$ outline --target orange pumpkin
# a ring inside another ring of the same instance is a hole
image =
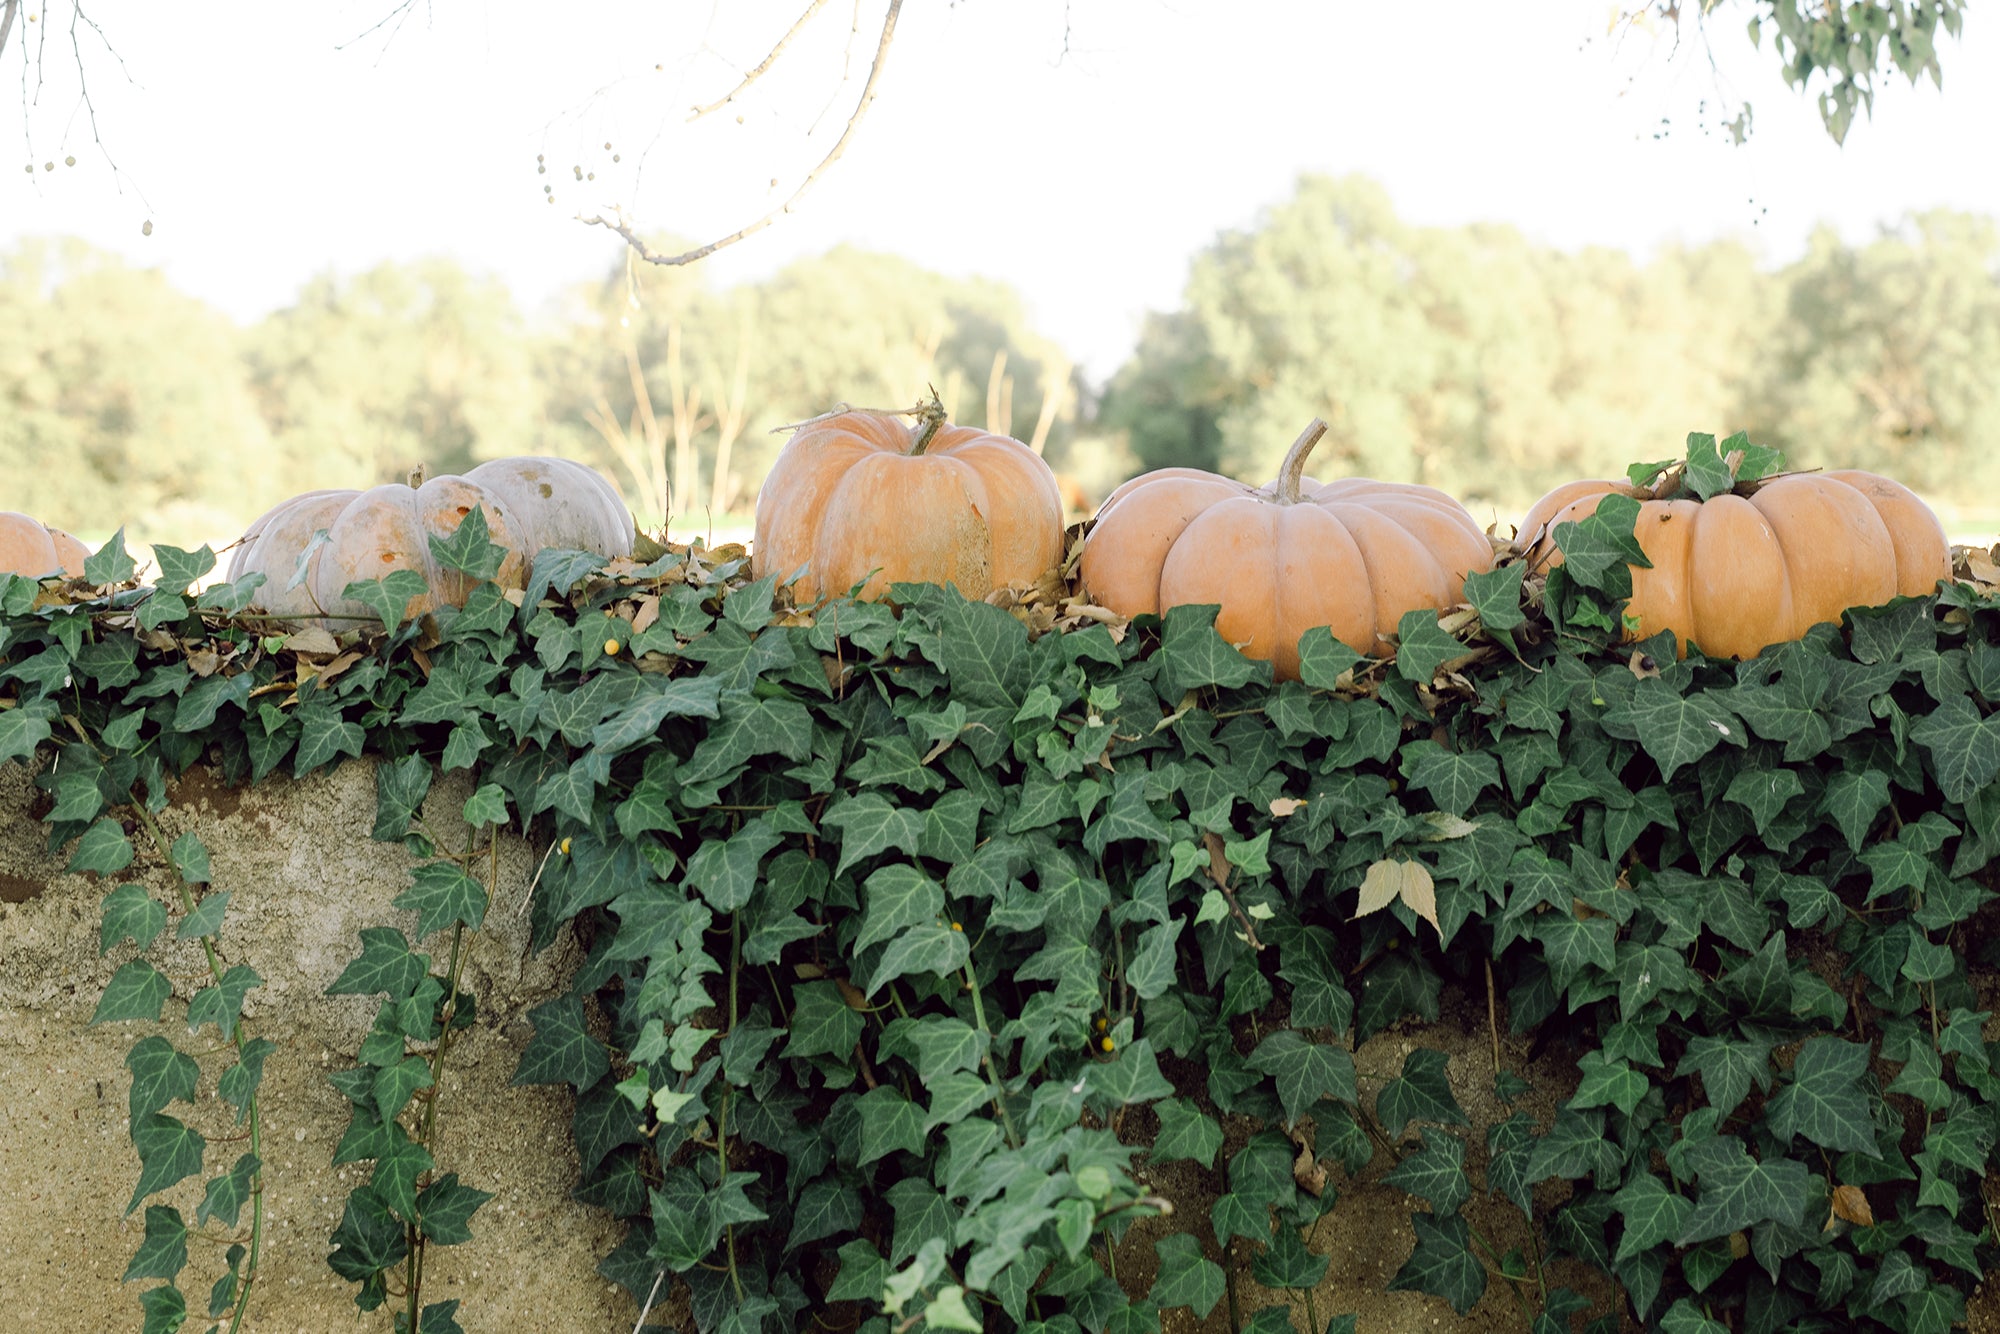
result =
[[[948,423],[935,398],[910,423],[897,414],[846,410],[803,424],[784,445],[760,489],[755,516],[752,573],[789,579],[801,604],[861,585],[861,598],[880,598],[896,582],[950,583],[968,598],[981,598],[996,588],[1030,585],[1062,562],[1064,508],[1054,474],[1043,459],[1018,440]]]
[[[1582,480],[1560,486],[1534,504],[1522,521],[1519,543],[1537,564],[1561,561],[1553,536],[1556,526],[1587,518],[1610,493],[1641,500],[1635,536],[1653,568],[1633,567],[1628,617],[1636,621],[1635,640],[1672,629],[1683,657],[1690,642],[1711,656],[1751,658],[1770,645],[1797,639],[1818,622],[1838,622],[1845,608],[1884,604],[1899,595],[1925,595],[1950,574],[1949,546],[1939,520],[1921,500],[1894,480],[1859,471],[1782,474],[1705,500],[1655,497],[1653,490],[1614,481]]]
[[[0,571],[31,577],[59,574],[70,577],[82,577],[89,551],[81,542],[66,532],[43,524],[30,516],[13,512],[0,512]]]
[[[431,590],[413,601],[406,615],[420,615],[443,603],[461,605],[473,586],[462,574],[438,566],[429,549],[429,536],[449,537],[476,505],[485,517],[491,541],[509,550],[494,580],[504,587],[522,588],[536,552],[549,547],[578,548],[611,557],[630,554],[634,532],[632,519],[608,482],[590,468],[567,460],[527,456],[489,461],[463,474],[434,477],[416,487],[394,483],[361,491],[349,489],[310,491],[279,504],[253,523],[237,544],[226,575],[231,581],[257,571],[267,576],[254,605],[271,614],[288,617],[372,618],[368,605],[341,596],[349,582],[380,578],[398,569],[413,569],[424,575]],[[306,559],[305,576],[292,586],[301,555]]]
[[[1220,604],[1216,630],[1248,655],[1272,661],[1277,680],[1298,679],[1300,636],[1319,626],[1364,655],[1386,653],[1404,612],[1427,607],[1442,609],[1459,600],[1465,575],[1492,569],[1492,545],[1467,511],[1448,495],[1428,487],[1352,478],[1322,484],[1302,476],[1306,458],[1327,427],[1317,418],[1288,451],[1277,479],[1262,489],[1193,468],[1166,468],[1135,478],[1111,493],[1084,542],[1079,573],[1091,600],[1126,616],[1156,614],[1177,604]]]

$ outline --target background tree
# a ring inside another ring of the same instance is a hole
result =
[[[308,284],[294,304],[256,325],[245,340],[249,377],[272,436],[276,468],[298,488],[369,485],[405,476],[421,462],[434,474],[460,471],[483,459],[538,451],[552,434],[545,424],[526,327],[507,289],[495,279],[470,275],[451,260],[433,259],[411,265],[385,264],[350,279],[324,275]]]
[[[237,330],[224,316],[172,288],[158,272],[135,269],[76,240],[29,242],[0,257],[0,464],[10,481],[5,505],[87,533],[105,533],[127,521],[163,541],[208,533],[228,515],[280,499],[285,482],[268,471],[268,434],[242,379],[236,355]]]

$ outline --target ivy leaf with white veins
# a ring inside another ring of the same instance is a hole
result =
[[[1470,1196],[1470,1185],[1464,1168],[1465,1144],[1455,1136],[1441,1133],[1436,1135],[1424,1133],[1420,1150],[1405,1157],[1383,1178],[1385,1184],[1421,1197],[1429,1204],[1434,1215],[1454,1213]]]
[[[1202,1255],[1199,1240],[1186,1232],[1157,1238],[1155,1247],[1159,1262],[1156,1279],[1148,1298],[1162,1308],[1188,1307],[1197,1319],[1206,1319],[1226,1293],[1226,1278],[1222,1268]]]
[[[1374,913],[1399,899],[1420,918],[1428,922],[1442,935],[1437,915],[1435,886],[1430,870],[1418,861],[1401,859],[1382,859],[1371,864],[1364,875],[1354,919]]]
[[[1734,1136],[1720,1136],[1687,1146],[1685,1158],[1690,1172],[1697,1178],[1700,1190],[1691,1216],[1675,1243],[1685,1247],[1748,1228],[1767,1219],[1793,1228],[1803,1226],[1805,1209],[1810,1192],[1810,1172],[1804,1163],[1775,1156],[1760,1162],[1750,1157],[1741,1139]]]
[[[1357,1096],[1353,1058],[1346,1048],[1311,1042],[1295,1031],[1282,1028],[1267,1035],[1247,1060],[1250,1067],[1273,1076],[1288,1122],[1295,1123],[1322,1096],[1352,1103]]]

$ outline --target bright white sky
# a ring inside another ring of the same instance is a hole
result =
[[[1948,96],[1896,82],[1837,149],[1810,102],[1784,88],[1769,53],[1752,55],[1732,4],[1714,22],[1720,77],[1692,45],[1672,61],[1643,34],[1606,38],[1607,0],[956,0],[909,0],[873,108],[852,146],[789,218],[708,262],[711,281],[728,284],[841,242],[900,252],[945,273],[993,275],[1024,292],[1036,322],[1102,380],[1129,351],[1144,311],[1175,306],[1193,253],[1288,194],[1300,171],[1364,172],[1383,182],[1403,217],[1432,224],[1499,219],[1565,248],[1600,243],[1644,254],[1664,241],[1751,237],[1775,263],[1791,256],[1821,220],[1858,239],[1907,212],[1941,205],[2000,214],[2000,43],[1975,18],[1943,52]],[[601,274],[619,255],[615,239],[574,219],[623,201],[643,225],[710,239],[755,217],[788,191],[839,132],[867,67],[884,0],[828,2],[740,110],[685,124],[688,107],[722,95],[802,11],[807,0],[614,0],[557,7],[525,0],[418,0],[400,30],[356,39],[397,0],[304,4],[211,0],[194,21],[180,4],[91,5],[131,79],[82,33],[98,130],[123,176],[107,167],[77,97],[66,0],[25,0],[56,20],[18,25],[0,68],[0,222],[0,250],[24,235],[74,233],[165,271],[176,285],[247,321],[288,302],[308,275],[440,252],[504,277],[531,312],[569,283]],[[1756,133],[1744,149],[1711,132],[1721,89],[1755,102]],[[43,37],[44,88],[14,96],[23,57]],[[850,85],[838,79],[856,17]]]

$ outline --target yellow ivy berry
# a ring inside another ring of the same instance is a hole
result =
[[[613,638],[605,640],[604,651],[605,656],[616,656],[620,650],[619,641]]]
[[[963,931],[963,927],[961,923],[955,921],[950,924],[950,929],[954,931],[961,932]]]
[[[1101,1038],[1099,1044],[1101,1050],[1107,1053],[1114,1052],[1116,1045],[1114,1039],[1107,1035]]]
[[[568,855],[571,848],[571,841],[569,837],[565,837],[560,841],[559,850],[562,855]]]

